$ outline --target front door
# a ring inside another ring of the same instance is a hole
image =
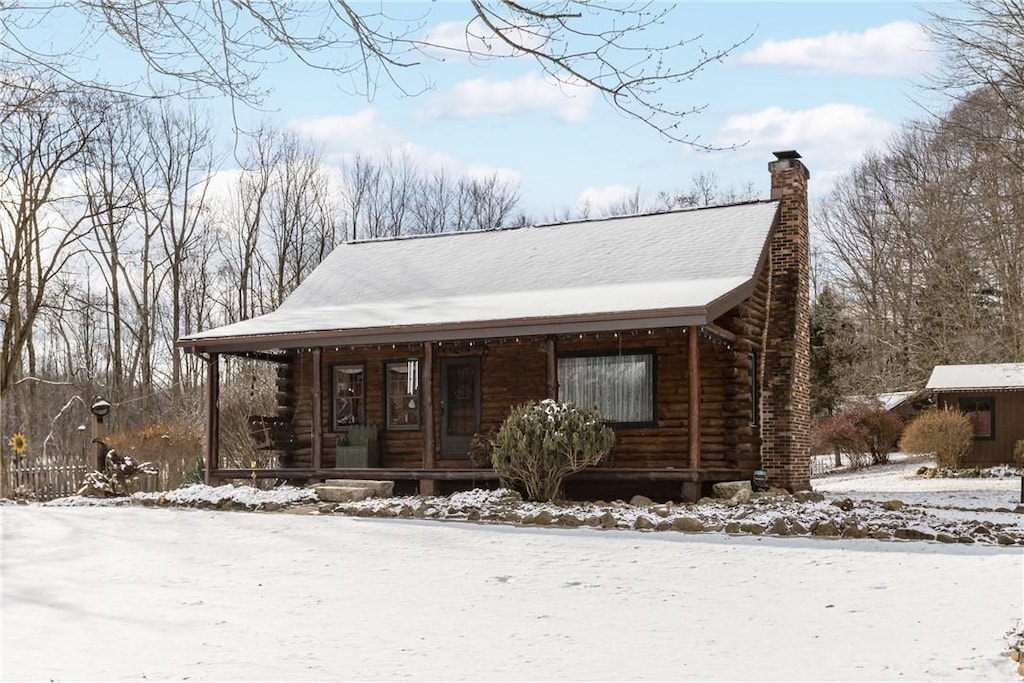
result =
[[[478,358],[442,358],[442,427],[441,458],[467,458],[471,439],[474,434],[479,431],[481,408],[480,373],[480,362]]]

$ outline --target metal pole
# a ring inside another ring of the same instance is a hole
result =
[[[96,449],[96,470],[100,472],[105,471],[105,461],[106,449],[103,442],[104,431],[103,418],[97,415],[94,420],[92,434],[93,441]]]

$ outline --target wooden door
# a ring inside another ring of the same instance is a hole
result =
[[[481,408],[480,362],[478,358],[442,358],[442,407],[441,458],[468,458],[468,452],[472,436],[479,431]]]

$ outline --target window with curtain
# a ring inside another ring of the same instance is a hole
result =
[[[580,407],[596,407],[607,421],[619,424],[653,424],[655,420],[655,380],[654,353],[647,352],[596,356],[559,356],[558,364],[559,400],[570,401]]]
[[[387,428],[391,430],[412,430],[420,428],[419,371],[419,360],[411,359],[407,361],[386,363],[387,419]]]
[[[364,407],[365,403],[365,373],[363,365],[335,365],[332,372],[333,386],[333,427],[335,431],[352,425],[365,423]]]
[[[975,439],[994,439],[994,399],[990,397],[976,398],[971,398],[960,398],[958,402],[960,410],[965,413],[973,427]]]

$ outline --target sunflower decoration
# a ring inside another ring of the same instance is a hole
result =
[[[23,455],[28,446],[26,437],[22,432],[17,432],[10,437],[9,442],[12,449],[17,456]]]

